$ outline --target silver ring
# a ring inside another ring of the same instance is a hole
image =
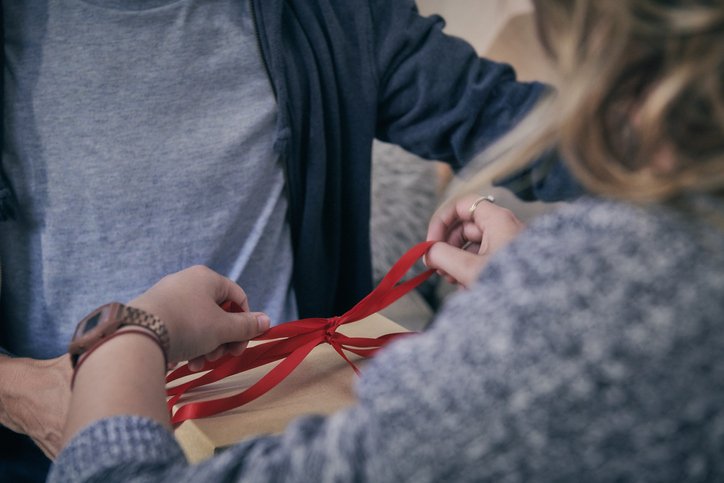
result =
[[[479,198],[473,202],[469,209],[469,214],[470,212],[471,217],[474,217],[474,213],[477,207],[481,202],[486,201],[494,204],[495,202],[495,197],[492,195],[486,195]]]

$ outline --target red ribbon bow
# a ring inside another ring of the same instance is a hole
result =
[[[202,371],[210,371],[197,378],[168,390],[168,407],[171,412],[185,392],[191,389],[218,381],[229,376],[277,361],[282,360],[256,383],[240,393],[223,398],[186,404],[178,409],[172,417],[172,423],[177,424],[186,420],[210,416],[246,404],[267,392],[289,375],[317,345],[328,342],[359,375],[359,370],[345,354],[345,350],[364,357],[371,357],[382,347],[396,338],[410,334],[409,332],[393,333],[374,338],[349,337],[336,331],[340,326],[361,320],[385,308],[409,292],[430,277],[434,271],[429,270],[403,283],[397,284],[412,266],[428,251],[433,242],[424,242],[415,246],[400,258],[374,290],[351,309],[341,316],[328,318],[308,318],[282,324],[271,328],[253,340],[266,342],[248,348],[239,356],[226,356],[216,361],[206,363]],[[185,363],[167,376],[167,383],[192,374]],[[225,310],[235,310],[230,304],[224,304]]]

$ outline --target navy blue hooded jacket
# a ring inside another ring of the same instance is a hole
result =
[[[295,265],[294,282],[300,316],[328,316],[342,313],[372,289],[369,233],[371,156],[373,137],[396,144],[425,158],[446,161],[457,169],[515,125],[534,104],[545,87],[536,83],[518,83],[510,67],[478,58],[471,45],[442,33],[443,21],[440,17],[421,18],[412,0],[251,0],[261,49],[278,104],[279,112],[274,147],[285,164]],[[23,217],[22,200],[17,200],[4,176],[0,176],[0,219]]]

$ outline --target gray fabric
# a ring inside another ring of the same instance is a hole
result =
[[[374,282],[378,283],[387,273],[393,264],[412,246],[426,239],[428,223],[439,203],[437,189],[439,184],[436,165],[388,143],[375,142],[373,147],[372,170],[370,234]],[[424,264],[420,262],[410,271],[410,275],[415,275],[425,270]],[[433,281],[425,283],[431,288]]]
[[[549,482],[687,482],[724,480],[724,282],[724,233],[718,228],[692,222],[691,216],[662,208],[644,209],[613,203],[582,200],[555,214],[544,216],[492,260],[476,286],[452,299],[428,332],[395,343],[367,365],[357,386],[359,404],[330,417],[307,417],[296,422],[282,435],[249,440],[198,466],[187,467],[174,440],[161,427],[140,418],[120,417],[98,422],[81,432],[58,457],[50,482],[117,481],[319,481],[430,482],[434,481]],[[721,216],[724,206],[714,205]]]
[[[195,264],[205,264],[242,284],[254,310],[265,310],[276,323],[294,318],[296,313],[291,285],[292,260],[283,169],[272,148],[277,109],[273,93],[262,63],[248,2],[186,0],[125,3],[96,0],[92,3],[69,0],[42,1],[10,0],[3,2],[6,42],[5,90],[6,114],[3,165],[23,209],[18,223],[6,223],[0,233],[0,258],[3,262],[2,345],[20,355],[42,358],[63,353],[76,322],[91,309],[112,299],[128,301],[167,274]]]

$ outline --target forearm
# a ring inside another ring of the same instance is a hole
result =
[[[70,377],[70,362],[67,354],[57,358],[48,360],[37,360],[26,358],[11,358],[0,355],[0,423],[13,431],[29,435],[48,457],[53,458],[59,450],[63,426],[70,397],[69,381]]]
[[[18,377],[18,372],[21,368],[24,361],[23,359],[14,359],[4,355],[0,355],[0,379],[2,383],[0,386],[0,424],[16,432],[23,432],[16,419],[12,415],[16,412],[12,410],[17,404],[19,397],[18,392],[22,390],[18,385],[18,381],[23,379]]]
[[[63,437],[64,444],[82,428],[98,420],[119,415],[136,415],[153,419],[170,429],[170,422],[165,400],[164,371],[164,359],[163,354],[157,344],[145,337],[136,333],[128,333],[110,340],[102,345],[85,360],[76,375],[68,418]]]
[[[2,355],[0,359],[0,397],[0,424],[16,432],[23,433],[28,433],[28,418],[22,414],[29,400],[38,395],[39,383],[43,384],[36,378],[37,371],[46,365],[48,361],[35,360],[27,358],[13,358]]]

